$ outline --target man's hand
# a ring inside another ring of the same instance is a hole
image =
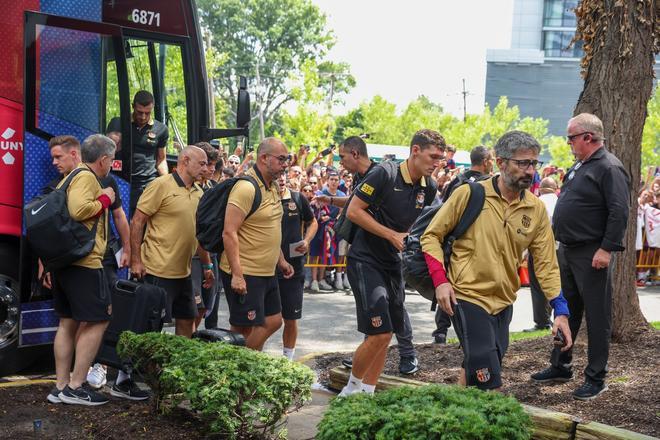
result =
[[[611,258],[611,253],[601,248],[599,248],[594,255],[592,261],[592,267],[597,270],[604,269],[608,268]]]
[[[285,279],[289,279],[292,278],[295,272],[293,267],[292,266],[292,265],[285,261],[282,263],[278,263],[278,267],[282,272]]]
[[[562,352],[569,350],[573,344],[571,331],[568,323],[568,319],[566,315],[560,315],[555,318],[552,330],[553,337],[557,334],[557,330],[561,329],[566,341],[566,343],[561,349]]]
[[[142,279],[146,274],[146,269],[142,261],[141,260],[133,259],[132,263],[131,261],[131,266],[130,271],[132,275],[139,279]]]
[[[214,274],[212,269],[205,269],[204,272],[204,278],[203,287],[207,289],[211,288],[213,285],[215,279]]]
[[[114,203],[115,199],[115,194],[114,190],[110,187],[108,187],[102,189],[102,194],[104,194],[110,198],[111,204]]]
[[[313,197],[312,202],[317,204],[317,206],[324,206],[329,204],[330,202],[330,196],[324,194],[320,194]]]
[[[247,294],[247,289],[246,282],[243,276],[232,275],[231,282],[231,287],[234,292],[234,293],[243,295]]]
[[[451,284],[447,282],[440,285],[435,288],[435,294],[437,303],[443,311],[447,313],[450,317],[454,315],[453,306],[457,304],[457,301]]]
[[[296,251],[302,254],[306,254],[308,252],[309,248],[309,243],[308,241],[303,239],[301,244],[295,248]]]
[[[44,267],[40,259],[38,259],[38,279],[42,280],[42,276],[43,278],[42,285],[48,289],[52,289],[52,285],[51,276],[50,272],[44,274]]]
[[[120,259],[119,266],[120,268],[129,267],[130,263],[130,250],[125,247],[122,248],[122,253]]]
[[[402,251],[404,248],[404,243],[405,239],[408,235],[408,233],[406,232],[393,232],[391,236],[387,238],[389,239],[388,240],[398,251]]]

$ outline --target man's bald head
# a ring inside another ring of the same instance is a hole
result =
[[[545,190],[544,193],[547,193],[554,192],[558,189],[558,185],[556,181],[551,177],[547,177],[543,179],[542,180],[540,184],[540,190]]]
[[[192,145],[188,145],[181,150],[178,156],[178,161],[177,159],[178,165],[182,163],[184,157],[187,157],[191,159],[198,160],[203,157],[207,154],[200,148]]]
[[[264,154],[273,154],[277,155],[282,154],[286,154],[287,150],[286,146],[280,139],[273,137],[269,137],[262,140],[257,149],[257,155],[260,156]]]

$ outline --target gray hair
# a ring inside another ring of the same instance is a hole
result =
[[[488,157],[490,153],[489,149],[484,146],[480,145],[473,148],[470,153],[470,157],[471,165],[476,166],[482,165],[483,163]]]
[[[494,148],[495,149],[496,157],[501,158],[512,158],[515,153],[520,150],[535,150],[537,154],[540,153],[541,147],[537,140],[532,136],[526,132],[514,130],[506,133],[499,138]]]
[[[603,124],[601,120],[595,115],[588,113],[581,113],[571,119],[570,121],[574,122],[582,130],[589,133],[592,133],[595,140],[604,140],[604,133]]]
[[[87,137],[83,142],[81,146],[81,158],[84,163],[94,163],[103,156],[107,156],[113,158],[115,154],[116,146],[115,142],[107,136],[100,134],[95,134]]]

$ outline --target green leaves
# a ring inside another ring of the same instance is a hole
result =
[[[352,396],[348,398],[334,400],[319,426],[318,440],[369,439],[385,440],[406,438],[423,440],[432,439],[441,439],[526,440],[531,438],[531,422],[519,403],[514,399],[495,392],[483,392],[473,388],[438,385],[430,385],[418,388],[404,387],[383,392],[370,396],[362,394]]]
[[[136,369],[143,373],[146,381],[155,392],[162,412],[167,412],[184,401],[208,423],[211,431],[221,433],[229,438],[273,437],[279,435],[279,425],[290,407],[298,407],[311,398],[311,385],[314,379],[314,373],[305,366],[248,349],[219,343],[208,343],[166,334],[150,333],[139,335],[124,331],[118,344],[118,352],[122,358],[131,358]]]

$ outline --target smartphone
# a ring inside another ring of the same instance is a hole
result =
[[[332,145],[331,145],[327,148],[322,151],[321,151],[320,155],[322,156],[326,156],[329,154],[334,150],[335,146],[334,144]]]
[[[556,334],[553,339],[553,344],[556,346],[560,347],[564,347],[566,344],[566,339],[561,329],[558,329]]]

